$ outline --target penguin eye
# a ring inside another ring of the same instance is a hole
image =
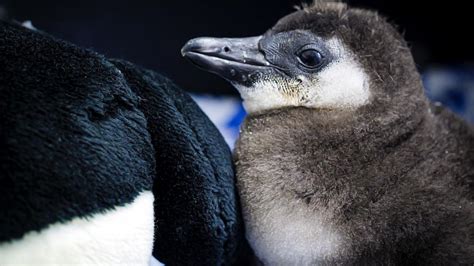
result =
[[[323,62],[323,58],[322,54],[318,51],[314,49],[306,49],[301,51],[297,54],[297,55],[299,62],[305,66],[305,67],[313,69],[319,67]]]

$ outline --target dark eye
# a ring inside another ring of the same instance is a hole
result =
[[[312,49],[307,49],[298,53],[298,59],[305,67],[312,68],[316,68],[322,64],[323,62],[323,57],[319,51]]]

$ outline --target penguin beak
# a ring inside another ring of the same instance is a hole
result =
[[[262,36],[242,38],[213,38],[205,37],[193,39],[187,42],[181,51],[182,55],[200,68],[218,75],[232,83],[236,83],[246,85],[250,84],[255,78],[268,72],[270,68],[270,63],[265,59],[264,55],[259,49],[259,42]]]

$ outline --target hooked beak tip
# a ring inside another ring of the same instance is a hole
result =
[[[186,57],[188,53],[192,50],[192,44],[194,43],[194,39],[193,39],[189,41],[181,48],[181,55],[184,57]]]
[[[258,44],[261,36],[255,37],[241,38],[214,38],[204,37],[192,39],[185,44],[181,50],[182,56],[188,59],[194,64],[200,68],[218,75],[232,82],[243,83],[251,82],[248,77],[253,76],[257,73],[261,73],[269,71],[269,63],[259,49]]]

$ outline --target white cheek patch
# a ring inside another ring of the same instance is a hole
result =
[[[75,218],[69,222],[52,224],[47,228],[38,232],[29,232],[21,239],[0,244],[0,265],[122,265],[149,265],[151,257],[153,242],[154,224],[153,203],[154,197],[151,191],[147,191],[140,194],[132,203],[86,218]]]
[[[349,50],[342,44],[340,40],[336,38],[331,38],[327,43],[332,53],[335,57],[335,60],[318,73],[315,80],[311,82],[313,85],[310,91],[310,102],[305,106],[310,107],[336,109],[354,109],[368,103],[370,98],[369,81],[368,76]]]
[[[319,72],[307,77],[303,76],[296,77],[302,81],[299,85],[296,94],[289,95],[285,93],[283,88],[288,86],[288,81],[278,76],[275,80],[265,79],[258,81],[251,87],[244,87],[240,85],[234,85],[239,91],[244,102],[244,107],[248,113],[290,106],[304,106],[310,108],[345,109],[355,109],[368,103],[370,99],[369,79],[363,68],[356,60],[351,52],[344,46],[340,40],[335,38],[325,41],[334,57],[333,61]]]

